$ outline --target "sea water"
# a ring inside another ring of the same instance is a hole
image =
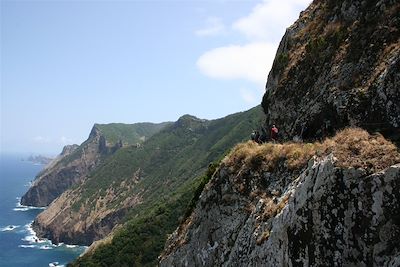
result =
[[[31,224],[36,216],[44,209],[42,208],[29,207],[20,205],[20,198],[28,189],[35,176],[43,167],[26,161],[22,161],[20,156],[2,154],[0,157],[0,267],[20,267],[25,266],[34,267],[63,266],[77,258],[87,247],[64,245],[66,244],[53,245],[50,240],[43,239],[39,239],[31,228]]]

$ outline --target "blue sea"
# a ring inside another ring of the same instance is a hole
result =
[[[64,266],[79,256],[85,249],[85,247],[73,246],[63,244],[55,245],[48,240],[44,240],[37,238],[30,225],[34,219],[43,209],[32,207],[21,206],[19,203],[21,196],[28,190],[30,183],[38,172],[44,167],[40,165],[34,165],[33,163],[21,160],[21,156],[0,155],[0,267],[20,267],[24,266],[35,267]]]

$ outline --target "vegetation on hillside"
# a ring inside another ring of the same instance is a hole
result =
[[[127,147],[119,150],[89,176],[83,184],[74,189],[79,192],[72,206],[72,212],[83,212],[82,217],[88,216],[96,208],[93,204],[99,199],[104,199],[105,195],[111,188],[115,197],[105,204],[107,208],[115,210],[123,208],[127,198],[140,195],[141,203],[127,208],[127,212],[123,219],[124,225],[114,236],[111,242],[102,245],[93,252],[78,259],[72,266],[156,266],[157,257],[162,250],[168,234],[172,233],[183,219],[190,213],[197,201],[203,188],[215,170],[217,164],[209,164],[222,158],[231,147],[238,143],[248,139],[252,130],[260,124],[263,113],[259,106],[248,111],[234,114],[221,119],[210,121],[201,120],[191,116],[185,115],[172,125],[166,127],[144,143],[142,147]]]
[[[80,258],[73,264],[68,266],[113,266],[117,267],[130,266],[157,266],[157,258],[163,249],[168,235],[174,231],[187,215],[191,213],[204,187],[211,178],[219,163],[210,164],[210,166],[205,175],[197,178],[182,186],[173,193],[167,201],[159,201],[149,207],[127,222],[122,229],[118,230],[110,242],[99,246],[94,253],[90,253]],[[184,218],[181,214],[185,214]]]
[[[191,180],[201,175],[206,169],[209,163],[219,158],[234,145],[247,139],[253,129],[260,123],[261,109],[257,107],[247,112],[239,113],[214,121],[204,121],[196,119],[187,120],[186,115],[172,125],[167,127],[155,135],[140,147],[129,147],[119,150],[100,167],[91,173],[83,185],[77,185],[80,189],[80,194],[73,206],[77,212],[83,205],[88,213],[94,207],[90,203],[103,196],[108,188],[115,188],[117,197],[113,201],[112,206],[118,207],[124,200],[126,194],[140,194],[143,199],[154,200],[161,196],[166,197],[187,180]],[[129,190],[128,186],[118,187],[124,181],[128,183],[140,182]],[[135,172],[139,172],[138,180],[131,179]]]
[[[172,123],[166,122],[158,124],[150,123],[145,123],[125,124],[121,123],[99,124],[95,124],[94,127],[96,127],[106,139],[108,144],[115,144],[121,140],[124,144],[130,144],[141,143],[145,141],[145,139],[150,138],[154,134],[158,132],[163,128]]]

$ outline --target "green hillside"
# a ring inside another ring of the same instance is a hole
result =
[[[139,143],[143,143],[145,139],[149,138],[157,132],[171,123],[161,123],[159,124],[147,123],[125,124],[117,123],[110,124],[95,124],[92,129],[88,139],[70,153],[62,154],[51,164],[50,164],[37,175],[35,179],[35,183],[22,197],[21,202],[23,205],[36,206],[47,206],[55,199],[72,186],[80,183],[84,177],[99,166],[111,155],[123,146],[127,146]]]
[[[126,144],[131,144],[140,143],[144,141],[155,133],[159,131],[170,123],[166,122],[164,123],[155,124],[153,123],[145,123],[125,124],[121,123],[99,124],[95,124],[94,127],[97,128],[106,139],[109,144],[114,144],[120,141]]]
[[[158,132],[163,128],[172,123],[169,122],[166,122],[157,124],[151,123],[143,123],[127,124],[121,123],[99,124],[94,124],[90,134],[87,140],[82,143],[72,154],[64,158],[60,161],[59,165],[65,165],[74,160],[81,158],[83,151],[87,149],[89,145],[93,145],[95,142],[95,146],[99,147],[99,142],[96,137],[104,138],[107,146],[111,148],[121,141],[124,146],[137,144],[138,143],[142,143],[153,135]],[[102,157],[108,156],[107,153],[102,153]]]
[[[251,131],[261,124],[263,114],[259,106],[248,111],[234,114],[221,119],[211,121],[201,120],[188,115],[183,116],[175,123],[165,128],[144,143],[141,148],[129,147],[120,150],[95,171],[78,190],[80,195],[73,204],[73,208],[76,212],[84,210],[89,215],[93,210],[93,203],[112,189],[116,197],[108,203],[110,209],[116,209],[123,206],[123,202],[128,196],[137,195],[142,198],[142,203],[130,208],[125,217],[125,226],[116,233],[112,242],[96,250],[94,254],[86,255],[75,262],[73,266],[120,266],[145,265],[154,266],[157,261],[157,257],[163,248],[167,237],[184,217],[186,211],[191,206],[190,202],[197,192],[197,197],[206,180],[211,176],[212,170],[205,173],[211,162],[218,161],[237,143],[249,138]],[[132,174],[140,172],[140,179],[132,182]]]

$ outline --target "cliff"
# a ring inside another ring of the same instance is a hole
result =
[[[178,229],[172,234],[160,259],[160,266],[359,266],[395,266],[399,263],[400,247],[398,242],[400,235],[400,154],[395,146],[379,135],[371,136],[361,129],[349,129],[322,143],[298,144],[267,144],[260,146],[250,143],[239,145],[226,157],[208,185],[202,193],[194,211]]]
[[[95,124],[92,129],[88,139],[79,146],[75,145],[64,147],[62,153],[41,172],[37,176],[28,191],[21,197],[21,204],[29,206],[47,206],[65,191],[72,186],[78,184],[84,180],[86,176],[98,166],[108,157],[120,148],[125,145],[140,143],[167,125],[163,123],[162,124],[140,123],[131,125],[127,124],[109,124],[107,125]]]
[[[93,242],[107,236],[116,227],[128,221],[147,216],[155,212],[159,215],[163,213],[166,230],[161,225],[157,229],[157,233],[145,235],[147,230],[135,237],[143,243],[146,238],[153,238],[157,239],[155,243],[142,249],[155,255],[142,261],[156,262],[157,256],[163,246],[167,233],[172,232],[179,223],[179,218],[183,215],[201,176],[208,167],[210,163],[223,157],[227,150],[236,144],[248,139],[251,131],[263,121],[261,107],[259,106],[248,111],[238,113],[216,120],[204,120],[188,115],[183,116],[177,121],[146,140],[141,146],[128,146],[120,149],[103,161],[101,165],[89,174],[83,182],[66,191],[54,201],[45,211],[38,215],[33,226],[38,235],[49,238],[55,243],[60,242],[89,245]],[[166,208],[159,208],[167,203],[173,203],[174,207],[173,211]],[[146,227],[155,221],[154,217],[152,222],[147,223],[139,222],[135,226]],[[145,253],[136,248],[136,254]]]
[[[350,126],[359,126],[372,132],[379,131],[396,142],[400,141],[400,92],[399,88],[400,74],[400,2],[393,0],[373,0],[369,1],[353,0],[315,0],[292,26],[288,28],[279,46],[272,69],[269,74],[262,105],[267,116],[266,125],[276,124],[281,131],[282,138],[286,140],[298,137],[308,140],[334,134],[335,130]]]

